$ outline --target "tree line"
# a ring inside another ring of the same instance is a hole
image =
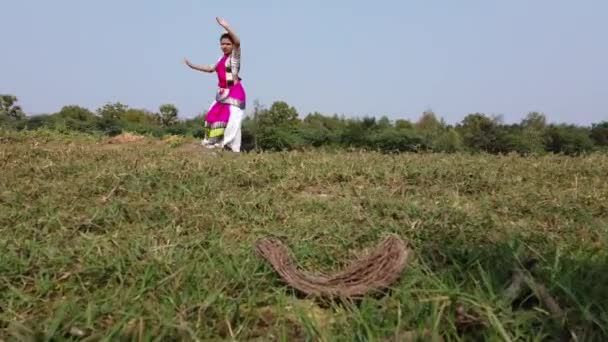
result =
[[[450,125],[431,111],[425,111],[416,122],[402,119],[392,121],[385,117],[346,118],[342,116],[311,113],[301,119],[295,108],[282,101],[276,101],[268,109],[255,102],[253,115],[247,116],[243,123],[243,148],[247,150],[288,150],[318,147],[339,148],[355,148],[390,152],[436,152],[453,153],[457,152],[516,153],[523,155],[554,153],[574,155],[595,151],[608,151],[608,120],[587,126],[549,123],[544,113],[530,112],[520,123],[506,125],[499,117],[478,113],[467,114],[458,124]],[[108,103],[94,111],[76,105],[66,106],[55,114],[27,116],[17,104],[17,98],[12,95],[0,95],[0,128],[16,130],[34,130],[43,128],[63,132],[74,131],[112,136],[127,132],[162,137],[169,134],[203,138],[204,113],[192,119],[179,119],[177,106],[170,104],[160,105],[158,112],[132,108],[120,103]]]

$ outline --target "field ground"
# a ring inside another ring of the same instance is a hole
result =
[[[551,340],[574,335],[581,341],[608,340],[608,156],[598,154],[575,158],[556,156],[523,158],[515,156],[416,154],[386,155],[368,152],[305,152],[248,154],[208,153],[192,142],[157,142],[146,140],[111,145],[99,138],[35,133],[26,135],[6,133],[0,140],[0,340],[46,339],[73,340],[123,339],[128,340],[328,340],[413,340],[415,335],[444,340]],[[399,234],[414,252],[402,277],[386,295],[366,298],[359,302],[324,303],[304,298],[282,283],[275,271],[253,251],[255,240],[269,235],[281,238],[292,250],[301,267],[317,271],[339,270],[364,249],[375,246],[387,232]],[[555,319],[533,292],[514,300],[505,293],[515,270],[532,259],[538,261],[531,275],[555,299],[565,315]]]

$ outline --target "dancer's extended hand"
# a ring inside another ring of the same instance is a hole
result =
[[[219,25],[227,29],[229,26],[229,25],[224,19],[220,17],[216,17],[216,19]]]

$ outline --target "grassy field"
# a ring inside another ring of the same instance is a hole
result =
[[[39,133],[25,135],[3,133],[0,142],[0,340],[244,340],[409,341],[416,335],[448,341],[471,340],[551,341],[575,335],[580,341],[608,340],[608,155],[597,155],[575,158],[554,156],[527,158],[510,156],[418,154],[387,155],[355,152],[304,152],[261,154],[207,153],[192,143],[145,141],[128,144],[108,144],[100,138],[73,137]],[[300,296],[284,284],[267,263],[255,254],[254,242],[264,236],[280,237],[292,250],[301,267],[317,271],[339,270],[364,249],[375,246],[388,232],[400,235],[414,252],[399,282],[385,295],[354,302],[321,302]],[[505,292],[511,281],[511,273],[532,259],[538,261],[530,276],[544,286],[565,313],[556,320],[532,291],[513,301]]]

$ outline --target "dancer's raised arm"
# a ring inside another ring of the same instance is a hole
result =
[[[240,39],[225,20],[219,17],[216,18],[216,19],[219,25],[223,27],[227,32],[230,36],[231,39],[233,43],[237,48],[240,47]]]

